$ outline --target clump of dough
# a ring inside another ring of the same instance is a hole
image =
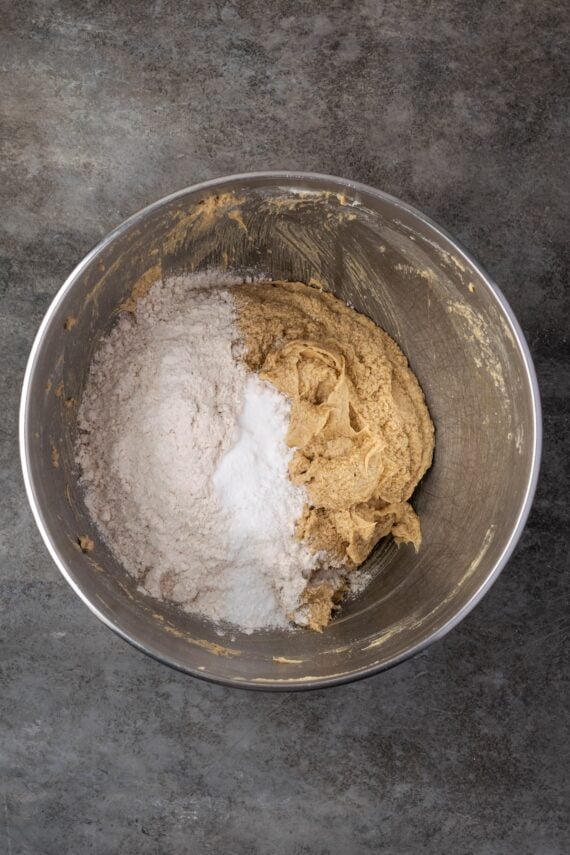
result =
[[[299,283],[274,282],[269,285],[249,284],[237,288],[238,320],[246,345],[245,359],[249,367],[290,398],[292,407],[287,443],[296,449],[289,468],[292,482],[305,486],[309,500],[297,525],[297,536],[307,542],[312,550],[324,550],[336,561],[349,569],[363,563],[379,539],[391,533],[397,542],[421,543],[419,519],[408,500],[431,463],[434,445],[434,429],[421,388],[399,347],[380,327],[332,295]],[[315,629],[329,622],[331,605],[323,609],[323,600],[332,605],[332,590],[312,591],[308,604]]]

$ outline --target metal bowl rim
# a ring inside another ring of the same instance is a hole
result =
[[[37,527],[52,558],[64,578],[95,616],[118,635],[149,656],[183,673],[228,687],[269,691],[295,691],[329,687],[365,678],[389,669],[413,657],[447,634],[464,619],[490,589],[509,560],[520,538],[530,512],[537,485],[542,449],[542,418],[539,387],[531,354],[523,332],[504,294],[482,267],[460,243],[443,228],[416,208],[392,195],[362,183],[325,174],[299,171],[259,171],[225,176],[194,184],[165,196],[134,213],[111,231],[78,263],[57,292],[46,312],[34,339],[24,374],[19,413],[19,440],[21,464],[26,493]],[[453,617],[424,639],[400,654],[382,662],[336,676],[308,681],[277,680],[261,684],[221,677],[194,669],[171,659],[126,631],[99,608],[77,583],[52,541],[35,494],[27,446],[27,416],[30,389],[37,357],[53,315],[82,272],[111,242],[153,211],[181,197],[227,184],[261,178],[287,182],[319,181],[332,183],[331,190],[360,192],[374,196],[413,216],[451,244],[460,256],[477,272],[504,312],[522,356],[531,394],[534,436],[530,474],[516,523],[501,555],[480,587]]]

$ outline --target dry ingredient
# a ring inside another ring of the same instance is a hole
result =
[[[246,631],[299,624],[322,630],[349,585],[362,586],[355,569],[384,535],[420,546],[420,524],[408,498],[432,461],[433,428],[421,389],[396,343],[373,323],[331,295],[298,283],[262,283],[231,287],[188,278],[155,285],[124,314],[96,353],[79,413],[78,457],[87,506],[111,549],[146,592],[221,623],[228,622]]]
[[[177,603],[217,621],[228,621],[247,631],[266,626],[287,626],[289,613],[299,622],[306,621],[299,598],[320,558],[294,537],[294,527],[305,500],[304,490],[292,484],[286,472],[291,453],[285,443],[290,405],[280,392],[248,373],[239,358],[240,345],[233,300],[225,288],[193,289],[190,280],[154,286],[146,297],[138,302],[135,315],[124,314],[97,351],[80,409],[78,455],[87,507],[113,552],[148,594]]]
[[[226,517],[227,559],[226,575],[231,574],[234,584],[232,595],[232,620],[244,627],[244,618],[250,610],[252,622],[259,624],[286,625],[289,616],[302,624],[307,622],[300,600],[308,580],[321,561],[321,556],[311,551],[295,537],[295,523],[302,513],[306,498],[305,490],[293,484],[288,477],[288,467],[294,451],[285,444],[290,414],[290,404],[284,395],[255,375],[250,375],[245,383],[244,399],[231,446],[219,462],[213,476],[214,489],[222,511]]]

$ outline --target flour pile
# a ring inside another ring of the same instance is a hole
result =
[[[240,357],[243,346],[235,320],[235,304],[228,289],[191,287],[189,279],[163,285],[159,282],[137,304],[136,313],[122,316],[96,353],[79,413],[80,434],[77,451],[86,506],[118,559],[148,593],[219,622],[225,621],[248,631],[264,627],[287,627],[291,618],[301,625],[307,622],[302,597],[308,579],[323,559],[295,538],[295,524],[306,500],[305,490],[288,480],[288,466],[293,450],[286,445],[290,403],[282,393],[247,370]]]

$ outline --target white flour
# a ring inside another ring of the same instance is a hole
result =
[[[137,305],[136,317],[123,316],[96,353],[79,413],[80,436],[77,450],[88,509],[116,556],[149,594],[176,602],[215,621],[227,621],[248,631],[258,628],[289,625],[287,616],[294,611],[318,558],[294,538],[294,524],[304,504],[304,491],[289,481],[286,469],[291,452],[285,444],[289,408],[287,400],[270,385],[249,374],[237,357],[241,346],[235,324],[233,298],[226,288],[195,289],[187,279],[156,286]]]

